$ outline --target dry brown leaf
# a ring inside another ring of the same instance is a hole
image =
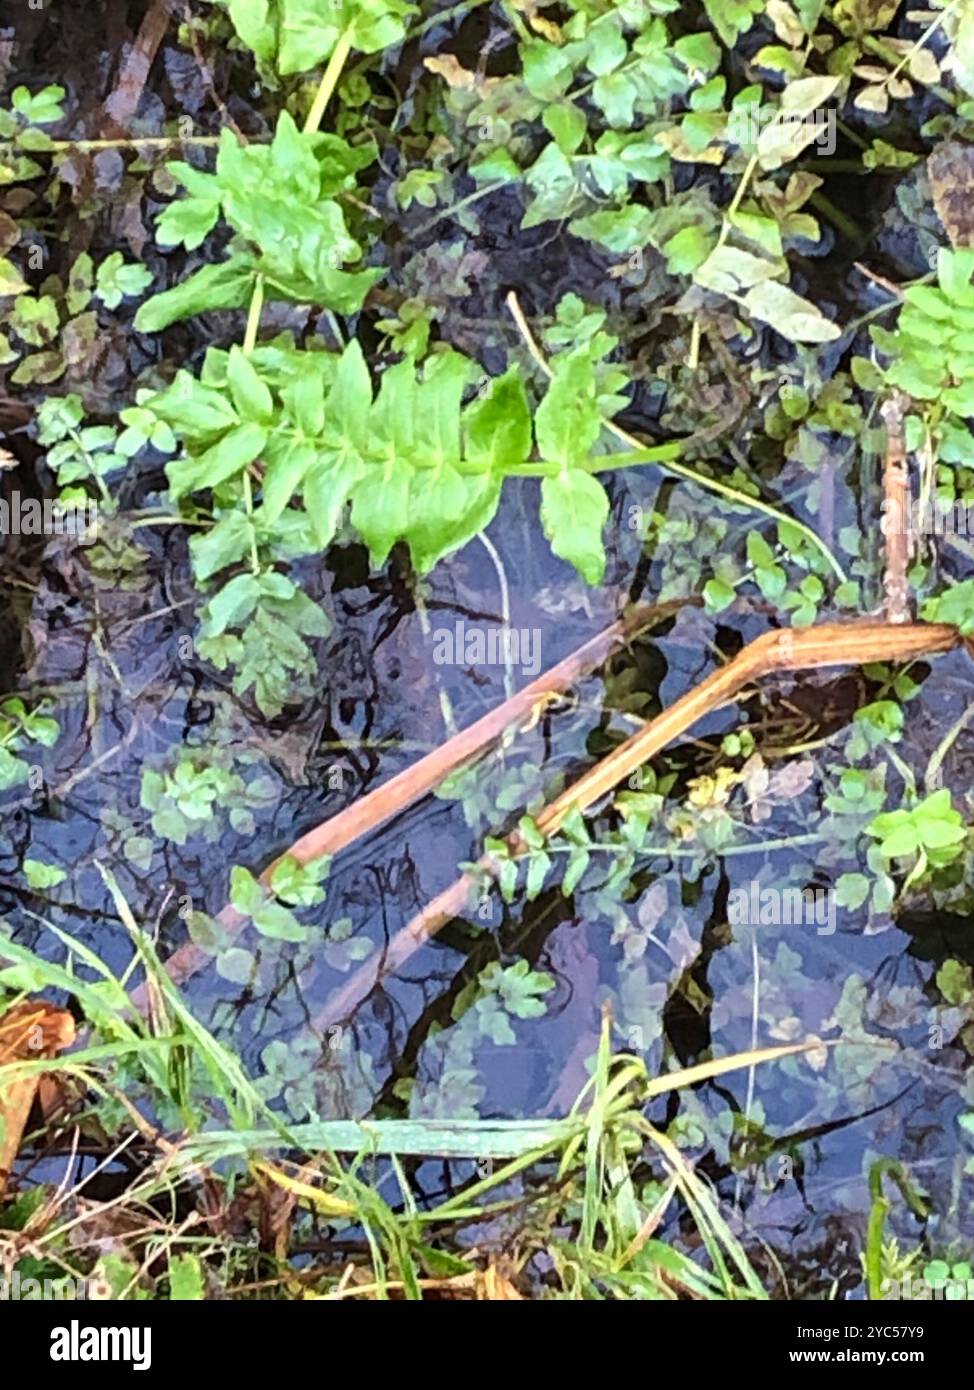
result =
[[[6,1012],[0,1019],[0,1067],[21,1061],[51,1058],[74,1043],[75,1025],[71,1014],[44,1001],[26,999]],[[20,1146],[24,1129],[41,1079],[39,1074],[0,1083],[0,1197],[4,1192],[11,1168]]]
[[[930,180],[934,205],[953,248],[974,246],[974,206],[970,193],[974,178],[974,147],[956,140],[947,140],[937,145],[927,160],[927,172]]]
[[[443,78],[452,89],[468,91],[483,95],[498,85],[501,79],[496,77],[489,77],[476,71],[464,68],[454,54],[426,57],[423,62],[426,69]]]
[[[530,27],[538,34],[549,42],[560,46],[564,41],[564,37],[558,25],[539,14],[538,10],[546,7],[550,4],[550,0],[512,0],[514,8],[524,14]]]
[[[491,1263],[480,1275],[477,1281],[476,1301],[524,1301],[524,1297],[518,1291],[500,1265]]]

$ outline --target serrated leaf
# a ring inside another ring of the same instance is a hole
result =
[[[250,422],[239,425],[227,432],[221,440],[196,458],[172,460],[166,467],[172,496],[177,498],[191,491],[214,487],[239,473],[260,455],[267,440],[267,431],[265,427]]]
[[[252,613],[261,595],[261,587],[255,575],[249,573],[234,577],[209,600],[205,608],[204,638],[218,637],[229,628],[240,626]],[[246,543],[249,549],[249,536]]]
[[[603,422],[598,404],[594,364],[587,350],[580,348],[554,360],[552,381],[535,417],[535,430],[538,450],[545,461],[570,467],[587,459],[601,432]]]
[[[223,264],[205,266],[179,285],[150,299],[140,307],[135,317],[134,326],[139,332],[157,332],[184,318],[211,310],[241,308],[248,304],[257,271],[250,256],[236,255]]]

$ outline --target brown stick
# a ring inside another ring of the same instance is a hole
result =
[[[910,487],[906,461],[906,447],[904,425],[904,401],[897,393],[882,405],[881,411],[886,427],[887,441],[884,465],[884,502],[881,528],[885,537],[884,593],[886,618],[889,623],[904,623],[910,620],[907,572],[912,550],[912,540],[910,520]]]
[[[138,32],[121,66],[114,88],[105,101],[104,108],[113,129],[110,133],[120,137],[128,134],[131,121],[135,114],[156,55],[171,22],[174,0],[155,0],[143,19]]]
[[[278,863],[289,855],[302,864],[336,854],[367,833],[372,832],[434,790],[451,774],[481,756],[511,728],[523,726],[546,696],[564,692],[633,639],[698,600],[691,597],[633,609],[510,698],[451,739],[297,840],[285,854],[272,861],[259,878],[266,888]],[[166,971],[175,984],[182,984],[210,962],[212,957],[191,942],[177,949],[166,961]],[[227,905],[216,920],[229,934],[236,935],[249,921]],[[143,1012],[148,1000],[143,986],[135,994],[136,1006]]]
[[[546,807],[535,823],[546,838],[557,832],[572,809],[586,810],[704,716],[733,699],[752,682],[771,673],[878,662],[902,662],[951,651],[962,641],[956,629],[947,625],[865,622],[773,631],[762,635],[743,649],[736,658],[704,680],[621,745]],[[395,935],[378,962],[367,962],[332,996],[314,1022],[320,1032],[349,1018],[386,976],[395,972],[427,941],[466,908],[479,884],[472,874],[464,873]],[[525,846],[516,833],[507,840],[513,854],[523,853]],[[477,866],[489,874],[496,870],[491,856],[483,856]]]

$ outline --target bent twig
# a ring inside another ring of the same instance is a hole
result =
[[[337,854],[367,833],[375,831],[437,788],[453,773],[482,756],[511,729],[521,727],[533,717],[546,696],[561,694],[598,667],[636,637],[676,614],[681,607],[701,602],[694,597],[634,608],[521,690],[444,744],[299,838],[285,854],[271,862],[259,879],[266,888],[280,859],[289,855],[302,864]],[[175,984],[183,984],[213,958],[192,943],[185,943],[167,959],[165,969]],[[227,905],[216,919],[229,934],[236,935],[249,920]],[[136,1005],[142,1013],[147,1000],[142,986],[135,994]]]
[[[748,645],[728,664],[705,679],[600,762],[545,808],[535,823],[546,838],[555,833],[573,809],[584,811],[710,712],[731,701],[752,682],[773,673],[880,662],[902,662],[951,651],[963,641],[955,628],[941,624],[865,622],[767,632]],[[467,871],[440,894],[395,935],[377,962],[367,962],[331,997],[314,1022],[321,1031],[348,1019],[384,979],[395,972],[428,940],[466,909],[479,887],[478,877]],[[513,854],[523,853],[525,846],[516,832],[507,840]],[[482,856],[476,868],[491,875],[496,867],[490,856]]]

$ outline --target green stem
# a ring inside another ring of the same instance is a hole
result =
[[[329,102],[351,51],[354,28],[354,23],[346,28],[336,44],[305,122],[304,133],[313,133],[318,130]]]
[[[312,133],[317,131],[351,50],[354,25],[349,25],[340,37],[334,49],[305,122],[304,133]],[[265,295],[265,282],[263,274],[257,274],[248,311],[246,328],[242,349],[245,355],[250,355],[256,347]],[[243,491],[246,514],[251,520],[254,512],[253,492],[249,469],[243,471]],[[258,575],[261,569],[255,533],[251,526],[251,565],[253,574]]]
[[[242,349],[245,355],[250,355],[256,346],[257,338],[264,300],[264,278],[262,274],[257,274],[248,313],[248,317]]]
[[[264,277],[259,273],[256,278],[248,313],[248,317],[242,349],[243,353],[248,356],[252,353],[256,345],[264,299]],[[249,467],[243,470],[243,491],[245,508],[248,519],[252,521],[254,510],[253,493]],[[251,567],[253,575],[259,575],[261,570],[255,531],[251,524],[250,533]]]
[[[885,1221],[891,1207],[890,1200],[883,1195],[883,1177],[889,1177],[896,1183],[905,1202],[916,1217],[922,1221],[928,1214],[927,1202],[911,1185],[904,1165],[900,1161],[887,1157],[876,1160],[870,1167],[868,1180],[871,1206],[868,1223],[865,1262],[867,1282],[867,1295],[870,1301],[881,1301],[883,1296],[882,1283],[882,1246]]]
[[[844,236],[851,241],[860,244],[866,240],[864,232],[855,221],[844,213],[828,198],[816,191],[811,194],[809,201],[810,205],[820,213]]]
[[[418,236],[426,233],[443,220],[499,190],[520,182],[522,177],[500,180],[482,187],[438,211],[433,218],[422,224],[413,235]]]

